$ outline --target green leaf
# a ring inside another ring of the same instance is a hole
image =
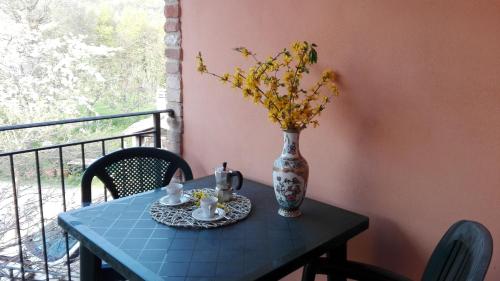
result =
[[[311,64],[317,63],[317,53],[315,49],[311,49],[311,51],[309,53],[309,60]]]

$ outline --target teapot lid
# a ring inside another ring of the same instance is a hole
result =
[[[227,162],[223,162],[222,164],[223,165],[218,167],[217,166],[216,171],[222,172],[224,172],[228,171],[227,166]]]

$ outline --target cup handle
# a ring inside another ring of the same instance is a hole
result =
[[[208,205],[208,208],[209,214],[212,214],[212,209],[214,209],[214,206],[210,205]],[[216,206],[215,207],[216,209]]]
[[[231,178],[232,181],[232,177],[237,177],[238,181],[237,186],[236,184],[235,190],[240,190],[242,186],[243,182],[243,177],[241,173],[242,172],[237,171],[233,171],[229,174]]]

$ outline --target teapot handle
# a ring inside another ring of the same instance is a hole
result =
[[[243,177],[241,173],[242,172],[237,171],[233,171],[229,174],[231,178],[232,181],[232,177],[236,176],[238,178],[238,182],[236,186],[235,185],[235,190],[240,190],[242,186],[243,182]]]

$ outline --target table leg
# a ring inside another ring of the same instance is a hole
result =
[[[327,254],[327,258],[329,261],[329,263],[342,263],[346,261],[347,259],[347,243],[346,243],[328,251]],[[341,277],[343,276],[336,276],[333,274],[328,274],[327,276],[327,280],[330,281],[345,281],[348,279]]]
[[[313,262],[305,265],[304,264],[302,277],[301,281],[314,281],[315,279],[316,273]]]
[[[96,256],[89,250],[84,246],[80,245],[80,281],[94,281],[99,280],[101,263],[101,260]]]

